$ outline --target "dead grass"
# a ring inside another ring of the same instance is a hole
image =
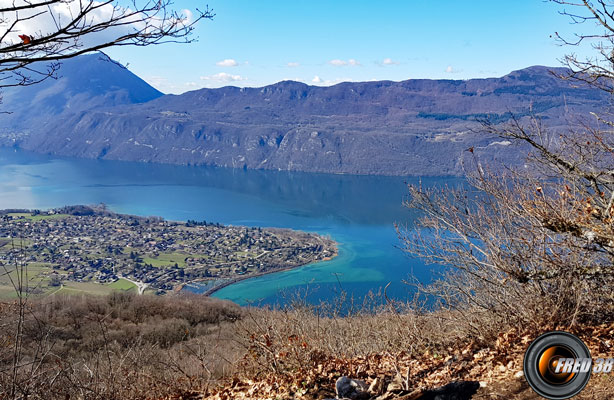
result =
[[[414,304],[391,304],[380,298],[356,307],[350,307],[343,297],[333,304],[309,305],[299,301],[284,309],[240,308],[231,303],[198,296],[137,296],[131,293],[117,292],[107,296],[54,296],[29,303],[24,334],[24,355],[19,371],[19,398],[41,399],[57,398],[110,399],[190,398],[237,399],[293,398],[300,399],[320,399],[334,397],[334,381],[343,375],[375,382],[380,395],[392,383],[403,393],[437,387],[458,380],[478,381],[483,385],[474,399],[516,398],[523,399],[536,398],[521,376],[523,355],[529,343],[541,333],[561,326],[524,327],[494,324],[502,321],[481,313],[462,323],[462,319],[473,313],[467,308],[462,312],[449,309],[426,310]],[[568,329],[584,339],[595,357],[611,357],[614,352],[614,324],[577,325]],[[15,304],[0,303],[0,366],[5,372],[11,358],[12,323],[15,318]],[[609,375],[592,379],[579,399],[606,399],[614,379]],[[8,374],[0,374],[0,388],[6,389]]]

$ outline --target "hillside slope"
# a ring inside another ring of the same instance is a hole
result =
[[[472,145],[485,161],[496,158],[506,163],[518,162],[522,157],[507,142],[484,136],[475,120],[489,116],[496,122],[507,122],[513,114],[525,118],[532,114],[538,115],[548,126],[559,129],[565,126],[569,117],[581,116],[607,105],[607,97],[596,90],[575,86],[556,77],[545,67],[532,67],[498,78],[466,80],[420,80],[343,83],[330,87],[309,86],[298,82],[286,81],[261,88],[237,88],[203,89],[178,95],[166,95],[142,104],[107,107],[106,103],[92,100],[88,111],[70,113],[61,119],[48,118],[46,124],[35,124],[37,128],[24,131],[17,137],[5,134],[0,143],[19,146],[30,150],[70,156],[192,165],[211,165],[240,168],[293,170],[313,172],[400,175],[456,175],[462,173],[461,157],[464,149]],[[116,95],[98,94],[95,99],[119,98],[118,91]],[[73,108],[74,101],[66,101],[64,113]]]
[[[0,133],[11,138],[42,134],[46,132],[45,127],[55,122],[63,120],[75,113],[107,107],[146,102],[162,96],[162,94],[125,68],[110,59],[102,53],[82,55],[77,58],[63,61],[55,77],[31,86],[3,88],[1,92],[2,96],[1,110],[7,113],[0,116]],[[47,65],[43,63],[35,63],[31,68],[40,71],[46,71]]]

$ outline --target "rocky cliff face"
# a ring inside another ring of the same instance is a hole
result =
[[[56,108],[63,118],[47,118],[44,124],[36,123],[16,137],[19,126],[3,127],[3,143],[31,150],[80,157],[196,165],[213,165],[240,168],[272,169],[335,173],[402,175],[454,175],[462,173],[461,158],[464,149],[472,145],[484,160],[498,159],[508,163],[518,162],[522,155],[507,142],[481,133],[476,120],[488,116],[496,122],[505,123],[513,115],[526,119],[532,113],[539,116],[545,124],[555,129],[563,128],[569,115],[584,115],[590,110],[601,109],[607,102],[606,96],[590,88],[576,87],[552,75],[547,67],[531,67],[500,78],[461,81],[447,80],[420,80],[343,83],[330,87],[315,87],[296,82],[286,81],[261,88],[237,88],[203,89],[179,95],[159,96],[133,83],[108,85],[95,92],[94,100],[87,101],[90,92],[84,87],[72,88],[70,79],[60,92],[64,98],[64,108]],[[86,106],[73,111],[75,99]]]

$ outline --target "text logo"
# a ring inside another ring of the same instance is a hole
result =
[[[605,372],[604,366],[606,362],[602,359],[598,359],[594,366],[589,350],[581,340],[572,334],[566,332],[554,331],[540,336],[530,345],[525,354],[523,367],[526,380],[533,390],[538,394],[548,399],[566,399],[574,396],[584,389],[590,378],[592,371],[599,372]],[[599,364],[600,370],[596,371]]]

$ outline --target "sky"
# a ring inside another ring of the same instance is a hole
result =
[[[581,53],[588,50],[561,46],[550,36],[557,32],[569,36],[581,29],[560,13],[561,6],[540,0],[495,1],[491,0],[383,0],[378,2],[355,0],[289,0],[285,1],[251,0],[209,0],[208,5],[216,15],[214,19],[199,22],[194,33],[195,42],[187,44],[167,44],[145,47],[126,47],[106,50],[108,54],[164,93],[180,93],[205,87],[238,86],[260,87],[284,80],[294,80],[313,85],[331,85],[342,81],[399,80],[418,78],[441,79],[465,79],[503,76],[511,71],[534,65],[560,66],[560,59],[568,52]],[[175,0],[174,8],[193,10],[208,3],[192,0]]]

